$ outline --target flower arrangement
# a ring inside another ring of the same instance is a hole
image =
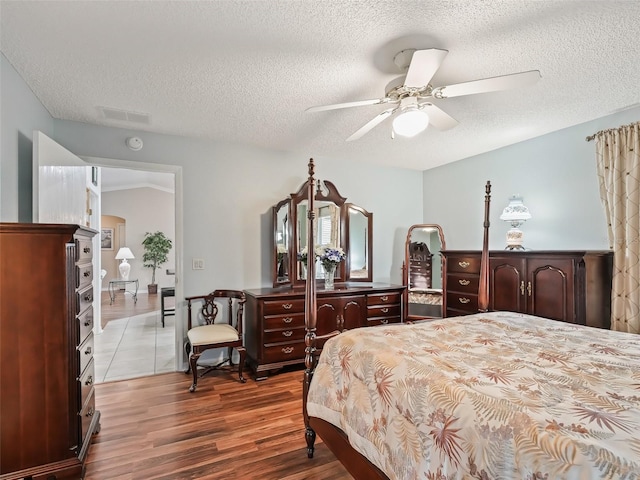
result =
[[[298,251],[297,257],[298,261],[302,262],[305,266],[307,265],[308,251],[306,245],[299,253]]]
[[[284,244],[278,242],[277,247],[277,261],[280,262],[282,261],[287,253],[287,249]]]
[[[335,269],[338,264],[346,258],[346,254],[341,247],[325,246],[318,246],[315,250],[315,254],[322,264],[325,270]]]

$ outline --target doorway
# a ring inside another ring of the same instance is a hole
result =
[[[169,260],[156,271],[157,288],[174,288],[177,295],[181,295],[180,274],[181,257],[182,215],[176,207],[181,201],[181,167],[169,167],[99,158],[84,158],[87,163],[99,167],[100,200],[99,211],[101,218],[122,218],[112,226],[119,247],[125,246],[133,252],[135,258],[128,260],[131,265],[129,279],[137,281],[111,289],[112,281],[119,279],[117,269],[119,260],[115,260],[116,250],[101,251],[102,269],[107,271],[100,287],[101,311],[101,332],[95,335],[95,364],[96,382],[101,383],[174,371],[183,367],[182,348],[183,331],[175,326],[180,324],[180,310],[176,309],[175,316],[166,316],[163,328],[160,309],[160,292],[150,295],[147,290],[152,271],[143,267],[143,247],[141,243],[145,232],[163,231],[172,241],[173,245]],[[122,223],[127,227],[118,228]]]

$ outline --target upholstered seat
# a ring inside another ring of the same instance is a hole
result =
[[[242,326],[245,297],[243,291],[229,290],[217,290],[207,295],[201,296],[187,297],[188,317],[187,343],[185,347],[189,360],[189,366],[186,373],[193,372],[193,381],[189,391],[194,392],[197,387],[198,378],[211,370],[216,369],[227,363],[233,367],[233,349],[237,350],[239,355],[238,373],[240,382],[245,382],[243,371],[246,355],[246,351],[243,345]],[[199,366],[198,361],[202,353],[208,349],[227,348],[227,357],[214,366]],[[226,310],[227,322],[215,322],[218,313],[221,308]],[[192,307],[193,303],[201,303],[202,305],[195,319],[192,318]]]

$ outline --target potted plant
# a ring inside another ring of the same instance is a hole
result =
[[[157,285],[155,281],[155,273],[157,268],[168,261],[168,254],[172,247],[172,241],[166,237],[164,233],[160,231],[156,231],[155,233],[146,232],[142,244],[144,248],[143,261],[143,266],[152,269],[152,277],[151,282],[148,286],[148,293],[153,294],[157,293]]]

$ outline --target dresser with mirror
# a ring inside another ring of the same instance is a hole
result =
[[[308,259],[314,259],[314,247],[329,245],[342,248],[346,256],[336,269],[334,289],[324,289],[324,271],[320,262],[316,263],[318,335],[359,327],[402,322],[404,317],[404,286],[378,283],[373,282],[372,256],[373,248],[373,214],[362,207],[347,201],[332,182],[318,180],[314,202],[316,246],[307,245],[307,221],[308,209],[307,184],[272,207],[273,228],[272,259],[271,263],[273,283],[270,287],[245,290],[247,300],[245,310],[245,344],[249,364],[257,380],[264,379],[284,366],[304,363],[305,336],[304,307],[306,268],[298,256],[307,251]]]

